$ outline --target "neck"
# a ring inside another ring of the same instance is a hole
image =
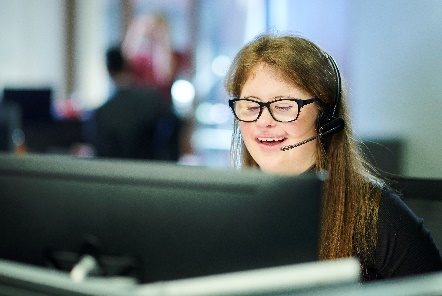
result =
[[[315,167],[316,161],[316,151],[313,146],[315,145],[314,141],[287,151],[281,151],[281,157],[271,164],[265,167],[261,167],[262,171],[269,173],[285,175],[299,175],[304,173],[310,170]],[[288,161],[289,158],[292,161]]]

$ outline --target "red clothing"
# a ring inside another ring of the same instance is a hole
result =
[[[167,102],[171,103],[171,89],[173,82],[177,79],[179,75],[184,75],[186,76],[190,74],[190,55],[178,52],[173,52],[173,63],[175,66],[168,80],[156,73],[153,64],[153,60],[151,55],[137,55],[130,59],[128,61],[130,69],[133,75],[134,84],[137,86],[147,86],[152,87],[158,90],[163,94],[164,98]]]

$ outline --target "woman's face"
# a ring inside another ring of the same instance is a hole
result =
[[[269,113],[268,108],[263,108],[262,114],[256,122],[239,122],[240,130],[246,147],[253,158],[264,172],[282,174],[292,174],[296,175],[304,172],[310,168],[315,162],[316,156],[316,145],[317,141],[313,141],[292,149],[283,152],[281,148],[287,145],[293,145],[305,140],[316,135],[316,119],[318,115],[317,105],[314,103],[303,106],[297,120],[293,122],[279,122],[274,120]],[[272,101],[277,97],[287,97],[305,100],[311,99],[313,97],[299,88],[291,82],[283,78],[275,69],[268,65],[261,63],[253,68],[241,91],[240,98],[252,97],[257,100],[264,102]]]

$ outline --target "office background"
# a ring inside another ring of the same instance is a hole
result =
[[[229,60],[244,43],[263,31],[295,32],[316,42],[334,56],[340,67],[350,94],[350,103],[356,136],[362,139],[382,143],[399,142],[400,149],[393,151],[383,149],[389,158],[400,158],[400,172],[406,176],[442,178],[441,122],[442,98],[442,17],[442,2],[437,0],[394,0],[386,1],[340,0],[334,1],[306,0],[230,0],[222,1],[200,0],[134,0],[130,1],[100,0],[2,0],[0,6],[0,87],[51,87],[54,91],[54,100],[59,103],[69,99],[80,110],[94,109],[105,101],[110,85],[104,63],[104,54],[107,47],[119,41],[132,16],[155,10],[165,11],[171,22],[174,44],[178,49],[191,50],[193,57],[193,76],[182,78],[191,82],[195,90],[194,101],[190,102],[190,111],[184,116],[194,116],[196,123],[192,139],[197,157],[202,165],[215,166],[228,166],[229,138],[232,120],[226,106],[227,97],[222,88],[222,74]]]

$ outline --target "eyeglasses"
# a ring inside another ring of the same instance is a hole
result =
[[[263,107],[267,107],[270,114],[275,121],[282,122],[291,122],[297,120],[301,109],[301,108],[320,99],[315,98],[304,100],[293,98],[282,98],[267,102],[262,102],[248,98],[243,98],[241,99],[235,98],[229,100],[229,105],[232,110],[234,115],[239,121],[248,122],[253,122],[258,120],[262,113]]]

